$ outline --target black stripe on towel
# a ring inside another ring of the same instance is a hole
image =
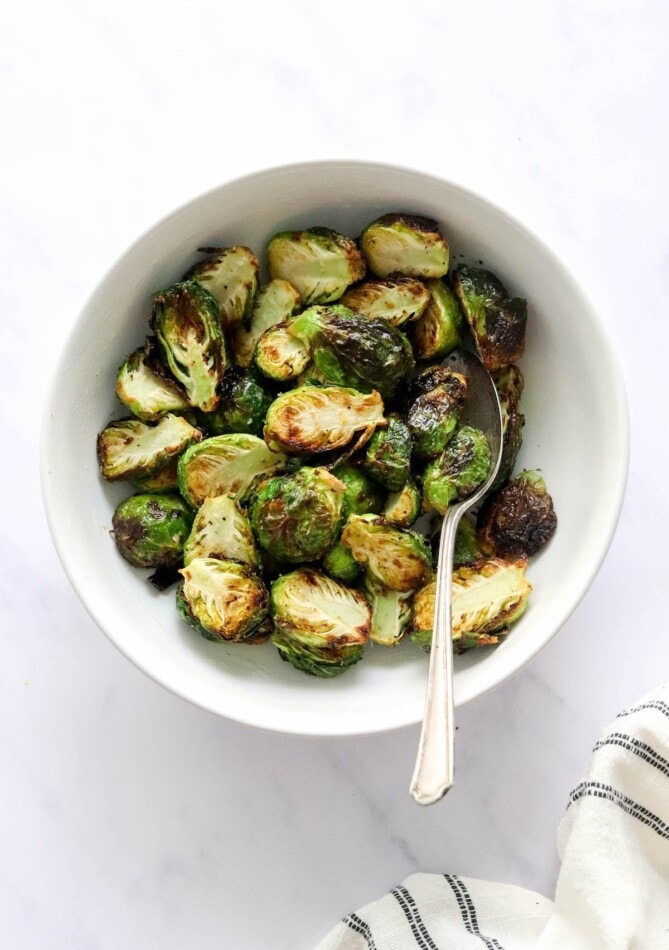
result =
[[[422,950],[439,950],[426,928],[413,898],[406,888],[399,886],[390,892],[397,900],[406,917],[417,945]]]
[[[625,717],[646,709],[654,709],[669,717],[669,704],[661,700],[652,700],[629,708],[619,713],[617,718]]]
[[[628,814],[637,819],[657,833],[661,837],[669,840],[669,826],[653,813],[611,786],[598,782],[591,781],[582,783],[573,790],[567,808],[583,797],[594,797],[611,801]]]
[[[445,879],[451,888],[456,898],[466,930],[473,936],[478,937],[489,950],[503,950],[503,948],[495,938],[488,938],[480,932],[474,903],[463,881],[455,875],[445,874]]]
[[[620,733],[613,733],[598,741],[592,751],[594,752],[606,745],[614,745],[629,751],[657,769],[666,776],[669,777],[669,761],[660,755],[649,745],[633,737]]]
[[[352,913],[343,918],[343,921],[348,927],[365,938],[367,944],[368,950],[377,950],[369,925],[354,913]]]

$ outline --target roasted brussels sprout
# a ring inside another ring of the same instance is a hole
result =
[[[548,493],[545,481],[539,471],[524,470],[510,482],[496,495],[489,498],[479,513],[478,526],[478,538],[485,551],[497,557],[509,559],[533,556],[551,539],[557,525],[557,519],[551,497]]]
[[[485,480],[490,469],[491,457],[489,445],[483,432],[468,426],[464,426],[456,430],[441,456],[427,465],[423,480],[423,501],[425,510],[434,509],[443,515],[451,503],[471,495]]]
[[[345,462],[335,466],[332,470],[333,474],[345,485],[344,502],[344,514],[346,518],[352,514],[379,513],[383,505],[383,493],[377,485],[357,467],[349,463]]]
[[[384,518],[371,515],[350,516],[341,534],[341,542],[350,549],[354,557],[375,581],[393,590],[402,591],[411,591],[420,587],[426,582],[432,567],[432,556],[428,545],[423,536],[413,531],[394,527],[386,523]]]
[[[431,297],[425,285],[421,281],[408,277],[395,277],[384,280],[369,280],[349,289],[340,300],[343,305],[371,319],[382,318],[395,326],[400,326],[409,321],[417,319],[421,316]]]
[[[271,586],[271,611],[274,624],[273,642],[283,659],[302,671],[321,677],[333,677],[361,659],[370,629],[371,611],[366,598],[360,593],[311,568],[302,568],[278,578]]]
[[[527,302],[520,298],[509,299],[505,288],[495,275],[484,269],[460,265],[455,271],[453,279],[455,291],[464,311],[483,363],[489,371],[497,370],[501,367],[516,362],[524,352],[527,315]]]
[[[116,394],[120,401],[137,417],[146,421],[154,420],[163,413],[189,409],[190,405],[183,390],[168,373],[157,353],[157,343],[155,338],[148,338],[143,346],[134,351],[124,362],[118,372],[116,382]]]
[[[413,439],[413,449],[416,455],[423,458],[436,458],[444,450],[456,427],[460,412],[466,399],[468,386],[466,377],[458,373],[444,374],[443,381],[430,391],[418,396],[410,406],[407,415],[407,423]]]
[[[165,467],[170,460],[201,439],[201,432],[192,426],[181,416],[168,414],[160,417],[157,423],[153,424],[134,419],[125,419],[110,423],[98,436],[97,451],[100,471],[104,478],[111,481],[145,476],[156,472]]]
[[[429,280],[425,285],[429,293],[429,302],[421,317],[412,325],[411,336],[415,355],[421,359],[429,359],[446,355],[461,342],[462,320],[461,312],[456,296],[442,280]]]
[[[268,616],[268,592],[260,579],[248,566],[234,561],[215,558],[200,557],[192,560],[180,572],[183,578],[177,592],[177,607],[182,617],[207,639],[215,641],[248,641]]]
[[[411,616],[411,601],[412,593],[392,590],[381,585],[367,577],[365,583],[365,592],[372,609],[372,615],[369,639],[374,643],[385,646],[396,646],[403,637]]]
[[[270,239],[267,250],[270,274],[273,279],[284,279],[297,289],[305,306],[332,302],[340,298],[346,289],[364,276],[366,270],[364,261],[354,241],[332,229],[319,227],[301,231],[282,231]]]
[[[259,568],[261,563],[249,522],[231,495],[222,495],[205,499],[195,516],[190,533],[184,545],[183,558],[185,566],[197,558],[216,558],[244,563],[255,569]]]
[[[289,453],[312,454],[327,452],[347,446],[356,434],[360,433],[358,443],[363,444],[372,434],[376,427],[385,423],[383,403],[377,391],[364,395],[350,388],[303,386],[281,394],[271,405],[267,413],[264,436],[267,443]]]
[[[409,527],[417,520],[421,507],[421,493],[413,479],[408,479],[400,491],[389,494],[382,510],[382,515],[385,521],[397,527]]]
[[[377,219],[365,228],[360,237],[360,247],[370,269],[380,278],[397,275],[421,278],[441,278],[447,273],[449,262],[449,249],[446,241],[440,232],[437,222],[429,218],[407,213],[388,213]]]
[[[311,349],[308,344],[292,335],[289,321],[270,328],[262,334],[257,343],[254,354],[254,362],[257,369],[266,377],[280,383],[295,379],[307,368],[311,359]]]
[[[237,365],[246,368],[252,365],[256,344],[264,332],[272,327],[285,322],[300,307],[301,299],[295,288],[285,280],[272,280],[259,291],[254,302],[249,329],[240,325],[236,327],[233,339],[234,360]]]
[[[181,562],[184,543],[190,531],[193,517],[192,513],[178,495],[156,494],[137,494],[123,501],[117,506],[112,519],[113,535],[117,548],[126,561],[136,567],[147,568],[167,567]]]
[[[191,405],[205,411],[212,411],[218,403],[218,389],[225,366],[224,342],[219,321],[217,304],[212,295],[194,280],[175,285],[154,296],[151,323],[171,373],[183,387]]]
[[[143,493],[155,493],[178,492],[179,488],[177,471],[178,461],[178,457],[174,456],[166,465],[155,472],[147,475],[134,477],[131,480],[133,486]]]
[[[273,477],[262,484],[255,495],[250,510],[251,525],[261,547],[278,560],[290,563],[301,563],[319,560],[336,541],[343,519],[344,484],[324,468],[305,467],[293,474]]]
[[[525,421],[524,415],[519,411],[519,403],[524,387],[524,380],[521,370],[516,365],[508,365],[491,374],[499,395],[502,415],[503,437],[502,454],[498,471],[491,487],[491,492],[495,492],[508,481],[511,476],[519,452],[522,444],[522,431]]]
[[[269,448],[263,440],[253,435],[235,433],[211,437],[192,447],[198,451],[187,450],[179,460],[178,469],[179,486],[181,494],[194,507],[199,507],[206,498],[229,493],[239,499],[243,499],[254,480],[264,475],[273,474],[285,465],[286,459],[284,455]]]
[[[256,293],[259,262],[249,247],[238,246],[229,248],[205,248],[210,256],[193,266],[184,279],[197,281],[214,297],[217,303],[221,326],[225,329],[231,328],[243,321],[246,326],[250,321],[254,299]]]
[[[391,415],[386,428],[377,430],[370,439],[364,454],[363,469],[373,479],[391,492],[396,492],[401,490],[409,477],[411,469],[411,457],[412,441],[408,427],[399,417]]]
[[[361,573],[361,567],[353,556],[349,548],[340,542],[337,542],[325,555],[322,560],[322,567],[329,576],[344,583],[349,584],[355,582]]]
[[[206,429],[215,435],[230,433],[248,433],[262,437],[265,416],[274,396],[252,375],[242,370],[232,369],[225,373],[220,391],[220,401],[218,407],[211,413],[203,414],[202,420]]]
[[[454,652],[462,653],[471,648],[496,643],[508,633],[508,629],[524,612],[532,587],[525,575],[526,561],[508,562],[498,559],[489,559],[460,567],[453,572],[452,589],[452,631]],[[436,588],[436,581],[432,581],[414,595],[411,624],[411,639],[419,646],[428,651],[431,647]]]
[[[483,559],[485,555],[478,542],[477,535],[476,524],[474,519],[466,514],[460,521],[457,527],[453,560],[454,568]]]

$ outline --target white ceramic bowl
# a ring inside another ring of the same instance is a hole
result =
[[[462,705],[500,683],[527,663],[557,632],[583,596],[603,560],[614,531],[623,497],[628,461],[628,421],[622,378],[602,325],[572,277],[550,249],[507,213],[461,187],[416,171],[384,165],[339,161],[278,167],[234,181],[196,199],[158,223],[124,254],[97,287],[70,335],[56,373],[43,429],[42,478],[47,515],[58,553],[75,590],[98,625],[130,660],[161,684],[203,708],[241,722],[286,733],[324,735],[371,733],[418,722],[422,715],[428,657],[408,642],[396,649],[370,648],[364,660],[340,677],[325,681],[307,676],[281,661],[272,645],[257,647],[212,644],[185,626],[174,609],[174,590],[159,594],[118,555],[109,534],[113,509],[128,492],[128,486],[106,484],[98,474],[95,449],[96,434],[110,420],[124,415],[114,396],[115,373],[124,356],[139,345],[145,335],[152,292],[180,278],[200,246],[246,244],[261,254],[270,235],[281,229],[326,224],[352,236],[383,211],[407,210],[438,219],[450,243],[453,259],[481,260],[505,282],[511,292],[529,299],[529,325],[526,354],[521,363],[527,382],[522,407],[527,420],[519,466],[541,467],[555,502],[560,524],[550,544],[530,565],[528,574],[535,588],[528,611],[501,646],[472,652],[456,660],[455,702]]]

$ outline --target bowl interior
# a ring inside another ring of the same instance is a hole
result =
[[[363,661],[339,678],[324,681],[304,675],[280,660],[273,646],[212,645],[185,626],[174,610],[174,589],[158,595],[117,553],[109,534],[114,506],[130,493],[127,486],[105,484],[97,472],[95,435],[109,420],[125,415],[114,396],[115,373],[125,355],[140,344],[146,332],[152,292],[177,280],[196,258],[199,246],[247,244],[262,256],[268,238],[278,229],[326,224],[354,236],[373,218],[386,211],[407,210],[437,218],[450,243],[453,261],[482,262],[501,277],[511,292],[529,299],[529,326],[526,355],[520,364],[526,377],[524,442],[518,466],[541,467],[555,502],[560,525],[550,545],[531,563],[527,574],[535,587],[529,609],[502,645],[456,658],[455,703],[464,703],[512,675],[554,635],[583,595],[603,558],[614,529],[622,500],[627,466],[627,416],[620,374],[600,324],[570,275],[543,244],[505,213],[468,191],[418,172],[373,164],[333,162],[279,168],[232,182],[195,200],[158,224],[125,254],[99,285],[75,326],[58,367],[43,434],[43,482],[48,518],[60,556],[76,591],[98,624],[125,655],[162,684],[207,710],[271,730],[308,734],[349,734],[379,731],[419,721],[422,711],[428,658],[408,642],[395,649],[369,648]]]

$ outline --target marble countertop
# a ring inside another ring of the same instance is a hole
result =
[[[18,950],[148,948],[308,950],[344,913],[378,896],[414,870],[434,870],[518,883],[552,896],[557,873],[556,826],[599,730],[615,713],[669,675],[662,551],[667,530],[665,312],[669,289],[669,135],[666,122],[668,8],[658,1],[611,8],[597,0],[455,4],[418,0],[404,11],[343,0],[327,8],[303,2],[238,6],[220,4],[28,2],[5,12],[0,49],[4,173],[0,179],[2,227],[3,419],[0,710],[0,945]],[[406,793],[418,728],[364,738],[319,741],[265,734],[213,717],[164,691],[127,662],[95,627],[71,590],[52,548],[39,499],[38,428],[54,358],[93,284],[130,241],[169,209],[228,178],[268,165],[327,156],[376,159],[423,168],[476,189],[518,215],[568,262],[588,290],[617,345],[628,389],[633,436],[628,494],[615,540],[594,585],[562,631],[529,666],[497,690],[458,712],[458,783],[438,807],[421,810]]]

